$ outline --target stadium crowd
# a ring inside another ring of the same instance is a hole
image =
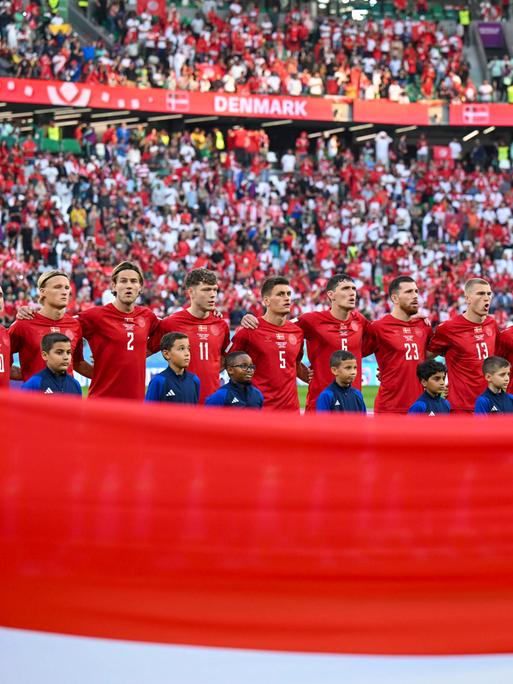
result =
[[[463,161],[461,143],[452,140],[449,159],[435,161],[427,140],[421,136],[414,154],[403,136],[393,140],[383,131],[361,148],[358,156],[335,135],[310,139],[304,131],[295,142],[295,148],[276,155],[264,130],[249,131],[238,126],[224,135],[220,130],[173,133],[141,128],[129,129],[123,124],[109,127],[99,139],[87,124],[76,130],[88,152],[84,157],[37,152],[32,137],[9,149],[6,144],[0,145],[0,269],[6,302],[2,320],[6,325],[13,321],[17,307],[36,295],[36,281],[41,272],[54,266],[72,275],[72,312],[84,311],[110,298],[109,278],[114,264],[129,255],[140,263],[149,282],[142,299],[160,316],[181,308],[184,298],[181,285],[188,269],[209,266],[220,278],[220,309],[228,315],[233,328],[247,311],[261,313],[259,282],[276,272],[288,276],[305,312],[321,308],[326,280],[341,269],[347,271],[359,285],[361,310],[371,319],[379,318],[389,307],[383,290],[398,273],[412,274],[419,283],[424,312],[436,323],[447,319],[462,308],[461,282],[473,274],[493,281],[495,296],[492,311],[501,325],[513,311],[513,197],[510,164],[490,159],[487,150],[477,139]]]
[[[112,37],[114,47],[108,49],[106,41],[99,40],[84,46],[59,16],[47,16],[38,0],[33,0],[20,13],[15,2],[5,3],[0,16],[0,75],[96,83],[204,91],[216,90],[242,94],[257,93],[322,96],[333,95],[364,99],[386,98],[401,102],[437,98],[454,101],[475,101],[480,94],[469,78],[469,66],[463,56],[463,27],[455,22],[445,22],[425,17],[426,2],[416,2],[417,18],[406,18],[400,0],[396,5],[397,15],[358,21],[346,18],[312,17],[307,10],[292,10],[285,16],[274,13],[264,14],[256,7],[245,10],[235,1],[226,12],[219,12],[214,2],[203,3],[203,9],[190,18],[182,16],[172,4],[164,17],[131,11],[121,2],[98,3],[96,17]]]

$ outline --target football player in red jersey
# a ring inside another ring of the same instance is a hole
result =
[[[254,329],[240,328],[235,332],[229,351],[243,351],[249,354],[256,366],[253,383],[264,395],[264,409],[299,411],[299,404],[296,379],[303,354],[303,332],[299,326],[288,321],[291,305],[291,288],[287,279],[280,276],[267,278],[262,287],[261,292],[266,312],[263,316],[258,318],[258,327]]]
[[[310,379],[306,403],[306,411],[314,410],[317,397],[332,381],[330,362],[331,354],[338,350],[350,351],[356,358],[358,371],[353,386],[360,391],[362,380],[361,368],[362,352],[362,342],[371,323],[356,309],[357,297],[357,288],[352,278],[348,274],[340,273],[331,277],[326,286],[326,294],[331,305],[329,310],[301,314],[295,323],[302,329],[306,341],[307,353],[313,374]],[[241,322],[242,327],[254,329],[258,326],[258,319],[248,313]],[[300,378],[304,378],[304,372],[301,368]]]
[[[69,277],[64,271],[52,270],[41,274],[38,280],[39,301],[42,307],[36,312],[29,307],[20,307],[17,313],[17,319],[9,329],[11,356],[15,353],[19,353],[21,377],[25,381],[46,367],[40,351],[42,338],[48,333],[59,332],[70,338],[73,357],[73,364],[69,370],[70,374],[73,368],[86,377],[92,377],[92,366],[83,359],[82,329],[79,321],[74,317],[66,313],[71,293],[71,286]]]
[[[380,385],[374,407],[375,413],[407,413],[408,409],[417,399],[422,389],[416,373],[418,364],[425,360],[428,342],[433,334],[429,320],[417,317],[419,306],[419,293],[414,279],[408,276],[401,276],[394,279],[389,286],[389,295],[393,304],[392,312],[372,323],[368,330],[364,344],[363,355],[375,354],[380,374]]]
[[[5,389],[9,387],[10,371],[10,344],[9,335],[6,329],[0,324],[0,389]],[[3,290],[0,284],[0,314],[3,310],[4,306],[4,299]]]
[[[163,335],[169,332],[181,332],[188,336],[190,343],[191,360],[188,370],[200,378],[200,403],[204,403],[205,398],[218,390],[220,385],[220,374],[224,361],[224,353],[230,341],[229,325],[225,321],[214,313],[218,289],[218,279],[213,271],[203,268],[197,268],[187,274],[183,286],[190,300],[189,307],[173,314],[160,321],[157,329],[150,339],[149,350],[152,354],[160,349],[160,341]]]
[[[497,322],[488,314],[492,298],[492,291],[488,282],[480,278],[472,278],[465,283],[464,288],[467,310],[462,314],[440,324],[437,328],[429,346],[430,354],[444,356],[448,370],[449,393],[448,398],[452,412],[473,413],[476,399],[488,387],[481,371],[483,360],[495,354],[496,346],[499,341],[499,332]]]
[[[500,332],[499,341],[496,351],[496,354],[505,358],[513,365],[513,325]],[[508,393],[513,394],[513,372],[510,377],[510,381],[507,390]]]
[[[143,275],[138,265],[126,260],[115,267],[111,279],[112,291],[115,297],[114,302],[101,306],[97,306],[80,313],[78,319],[81,323],[84,338],[88,340],[94,361],[94,370],[89,396],[144,400],[146,377],[146,361],[148,338],[158,327],[158,317],[147,307],[135,305],[143,286]]]

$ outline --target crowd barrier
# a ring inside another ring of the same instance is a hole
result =
[[[260,412],[161,406],[119,401],[87,401],[3,391],[0,400],[0,626],[139,641],[311,652],[397,654],[467,654],[513,652],[513,427],[507,418],[442,417],[433,419],[401,416],[366,418],[340,415],[305,416]]]

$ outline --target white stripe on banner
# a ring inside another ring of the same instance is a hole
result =
[[[446,657],[401,657],[320,655],[173,646],[66,636],[0,628],[0,683],[5,684],[168,684],[323,684],[439,684],[510,684],[513,680],[513,655]]]

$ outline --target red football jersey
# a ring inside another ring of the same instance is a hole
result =
[[[354,354],[357,360],[358,374],[352,386],[361,390],[362,378],[361,372],[362,352],[362,339],[371,323],[361,313],[355,310],[351,312],[347,320],[342,321],[334,317],[330,310],[307,313],[299,317],[297,324],[303,331],[307,349],[307,353],[314,375],[309,385],[306,406],[306,411],[315,410],[315,402],[320,393],[334,381],[330,366],[330,356],[334,351],[345,350]]]
[[[157,328],[158,319],[148,307],[136,306],[131,313],[120,312],[112,303],[102,306],[97,306],[80,313],[78,317],[81,323],[84,338],[88,340],[94,361],[93,377],[88,396],[133,399],[144,400],[145,393],[147,342],[149,336]]]
[[[468,321],[463,315],[459,315],[454,318],[440,324],[437,328],[429,346],[429,350],[436,355],[444,356],[448,371],[449,392],[447,397],[452,410],[474,412],[476,398],[488,387],[482,372],[483,360],[495,354],[496,341],[500,338],[497,322],[489,315],[481,325]]]
[[[402,321],[388,314],[372,323],[367,334],[367,340],[365,344],[364,355],[375,353],[381,378],[374,408],[375,413],[406,413],[410,407],[418,398],[422,391],[422,387],[416,375],[416,370],[419,363],[425,360],[427,346],[432,334],[431,323],[426,319],[416,318],[408,322]]]
[[[74,363],[78,363],[83,357],[82,329],[79,321],[73,316],[66,314],[57,321],[36,313],[32,319],[22,320],[16,320],[9,329],[11,360],[14,354],[18,352],[23,382],[27,380],[35,374],[44,369],[46,365],[41,354],[41,340],[47,334],[55,332],[64,333],[71,341],[72,354]],[[72,373],[72,363],[68,372]]]
[[[185,309],[160,320],[157,330],[150,340],[149,349],[153,354],[160,349],[160,340],[165,333],[172,332],[180,332],[185,334],[189,337],[191,354],[191,360],[188,370],[198,376],[200,380],[200,403],[204,402],[205,398],[219,389],[222,356],[230,341],[230,333],[228,324],[224,320],[217,317],[212,313],[205,319],[199,319]]]
[[[10,355],[10,340],[8,332],[4,327],[0,325],[0,388],[8,388],[10,379],[10,368],[11,364]]]
[[[496,354],[505,358],[513,365],[513,326],[512,326],[500,332],[499,341],[496,350]],[[513,372],[510,376],[510,382],[507,389],[508,393],[513,393]]]
[[[255,330],[239,328],[234,335],[229,351],[245,351],[250,355],[256,367],[253,383],[264,394],[264,409],[299,411],[299,404],[297,388],[297,364],[303,357],[303,331],[295,323],[287,322],[282,326],[273,325],[265,321],[263,317],[258,317],[259,325]]]

